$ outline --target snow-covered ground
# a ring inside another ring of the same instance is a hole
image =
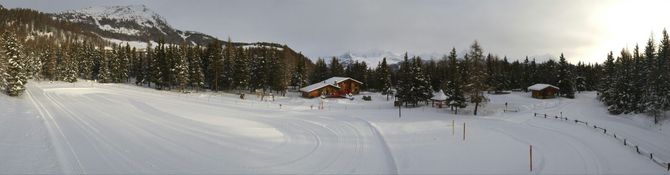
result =
[[[506,95],[493,95],[482,116],[471,116],[471,106],[464,110],[462,115],[453,115],[448,110],[428,107],[402,108],[402,117],[398,118],[398,110],[383,96],[371,93],[373,101],[338,99],[325,99],[323,111],[317,109],[321,99],[303,99],[292,93],[287,97],[276,97],[275,101],[261,101],[252,94],[242,101],[237,95],[207,92],[185,94],[119,84],[29,82],[27,93],[17,99],[0,95],[0,172],[9,174],[60,173],[159,173],[163,174],[210,173],[359,174],[407,174],[430,173],[437,174],[456,173],[481,174],[485,173],[524,174],[669,174],[666,169],[641,156],[611,137],[595,129],[570,122],[533,117],[533,113],[547,113],[595,123],[655,154],[658,159],[670,161],[670,130],[667,120],[662,126],[654,125],[644,116],[611,116],[595,98],[595,93],[590,92],[578,94],[576,99],[561,99],[539,100],[530,98],[529,94],[516,92]],[[529,145],[533,145],[533,171],[529,172]],[[517,112],[503,112],[505,102]],[[463,123],[467,137],[463,140]]]

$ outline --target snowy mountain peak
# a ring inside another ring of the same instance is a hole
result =
[[[63,12],[59,15],[66,16],[79,17],[79,19],[75,18],[70,19],[71,22],[78,22],[81,20],[86,20],[91,18],[96,23],[100,24],[104,20],[115,20],[129,22],[131,21],[144,27],[169,27],[165,19],[144,5],[129,5],[127,6],[108,6],[90,7],[78,10],[72,10]],[[164,26],[158,26],[160,25],[166,25]]]
[[[371,67],[376,67],[385,57],[388,64],[393,64],[402,61],[403,57],[403,54],[400,54],[389,51],[381,50],[368,50],[370,51],[359,52],[355,52],[349,51],[339,56],[336,56],[340,61],[343,65],[347,65],[357,61],[361,62],[364,61]]]
[[[70,22],[80,24],[81,27],[106,39],[111,42],[120,41],[129,41],[146,42],[147,40],[156,41],[163,39],[168,43],[177,44],[186,42],[186,43],[203,45],[217,38],[197,32],[185,31],[178,30],[169,25],[167,21],[160,15],[144,5],[126,5],[124,6],[102,6],[90,7],[82,9],[65,11],[57,14],[51,14],[56,18],[66,20]]]

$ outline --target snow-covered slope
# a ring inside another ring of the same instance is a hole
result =
[[[428,106],[402,109],[402,117],[398,117],[398,110],[383,95],[364,92],[360,95],[372,95],[372,101],[362,101],[358,95],[353,99],[304,99],[295,94],[263,101],[252,94],[242,101],[237,94],[202,92],[186,94],[120,84],[102,84],[81,81],[73,84],[69,83],[30,82],[24,96],[15,99],[0,94],[0,172],[10,174],[662,174],[667,173],[666,168],[653,163],[646,155],[638,155],[630,145],[639,145],[642,150],[653,152],[655,158],[665,162],[670,159],[668,121],[662,126],[648,126],[648,118],[643,122],[634,116],[626,117],[610,116],[592,91],[579,94],[576,99],[532,99],[529,93],[514,92],[506,95],[490,95],[491,101],[480,109],[482,116],[471,116],[472,105],[455,115],[445,108],[439,109]],[[532,116],[536,112],[578,119],[610,129],[606,135],[600,130],[572,122]],[[629,147],[611,137],[611,132],[628,139]],[[529,145],[533,146],[533,172],[529,171]],[[503,112],[506,103],[519,112]],[[324,110],[316,110],[317,104],[323,104]]]
[[[126,41],[140,41],[144,42],[147,40],[157,41],[164,38],[169,43],[179,43],[184,42],[195,44],[205,44],[215,38],[198,32],[188,31],[182,31],[174,28],[161,16],[150,9],[143,5],[129,5],[127,6],[104,6],[90,7],[82,9],[65,11],[57,14],[53,14],[55,18],[63,19],[75,23],[79,24],[84,28],[104,38]]]

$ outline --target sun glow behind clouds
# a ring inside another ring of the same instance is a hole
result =
[[[591,24],[598,26],[596,36],[592,38],[597,40],[591,49],[582,49],[589,52],[584,54],[589,62],[604,62],[607,52],[612,51],[616,54],[624,47],[628,48],[632,51],[636,43],[639,44],[642,49],[653,32],[656,43],[658,41],[661,31],[665,28],[670,27],[670,1],[666,0],[622,0],[620,1],[604,1],[601,6],[596,8],[591,18]]]

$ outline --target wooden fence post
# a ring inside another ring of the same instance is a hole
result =
[[[532,166],[533,168],[532,164],[533,166],[532,161],[532,145],[530,145],[529,148],[529,166],[531,173],[532,171]]]
[[[636,152],[639,154],[640,153],[639,148],[636,144],[635,149],[636,147]]]

